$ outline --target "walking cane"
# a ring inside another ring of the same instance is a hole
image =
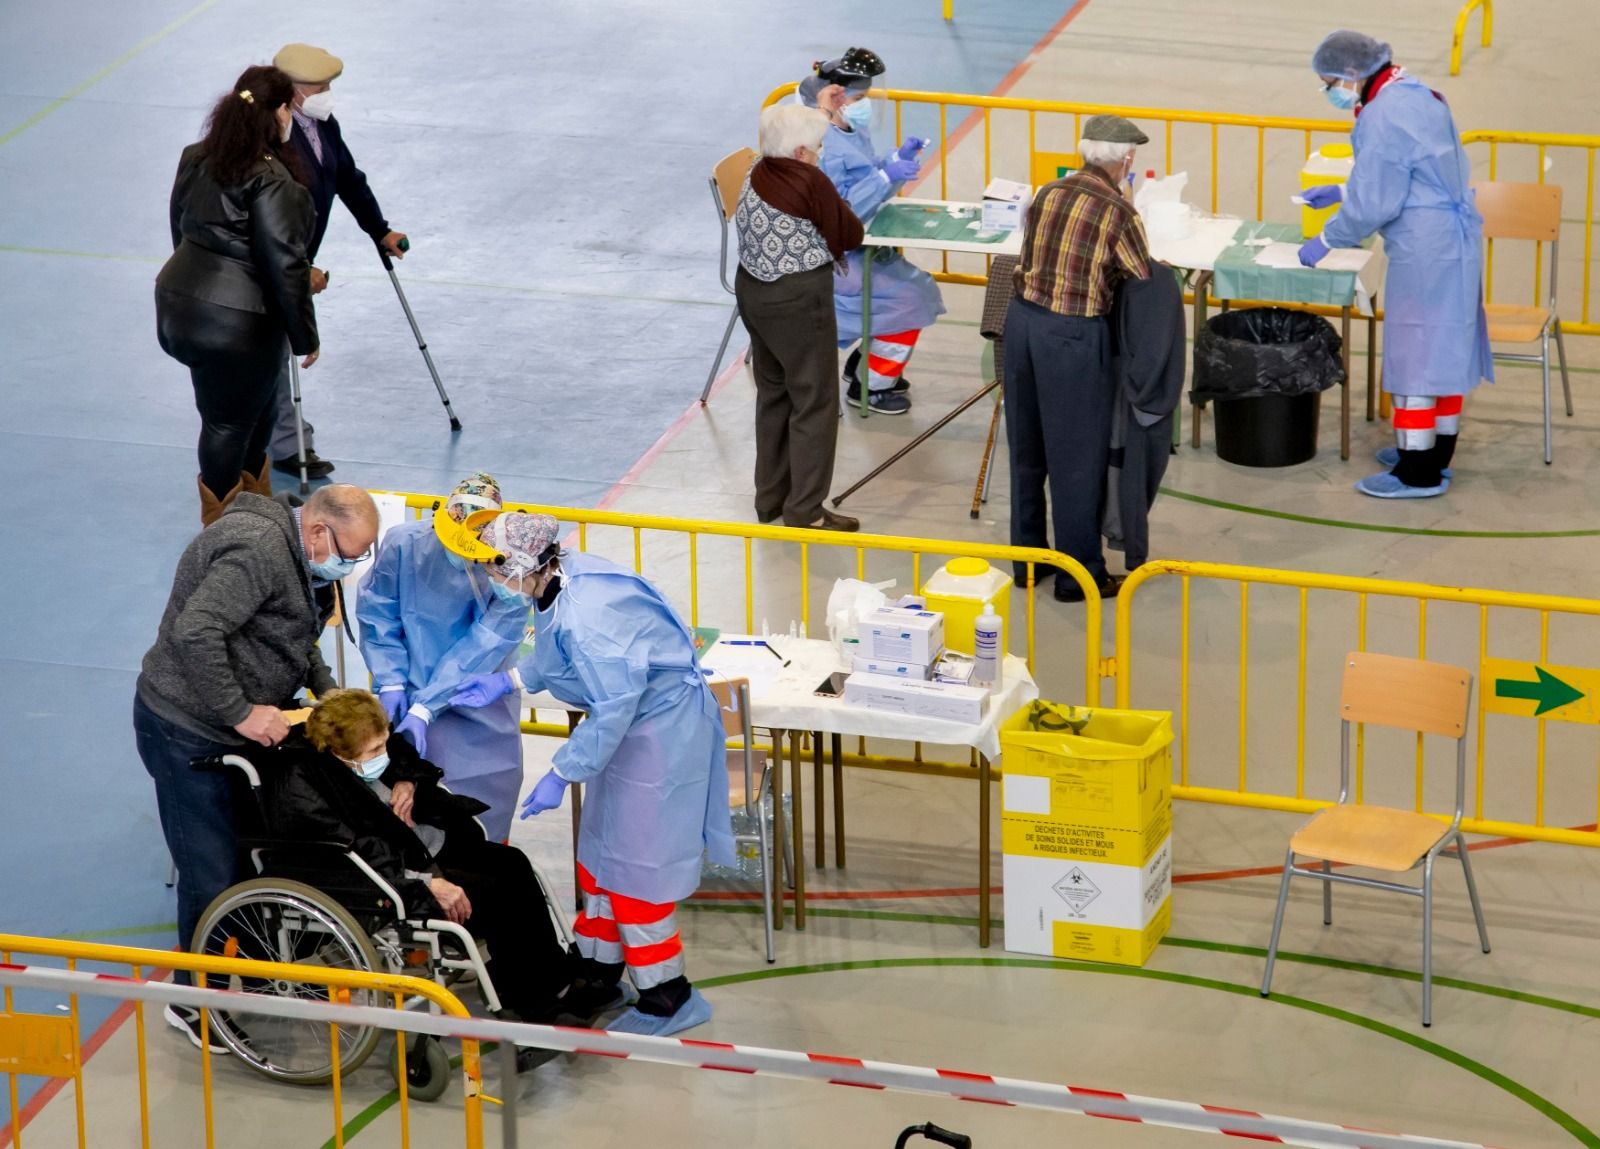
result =
[[[304,496],[309,490],[305,436],[305,431],[302,414],[302,399],[299,372],[299,361],[292,351],[289,358],[291,373],[291,388],[292,406],[295,419],[297,447],[297,459],[299,470],[299,493]]]
[[[377,250],[396,292],[404,312],[432,378],[440,399],[449,417],[452,431],[462,430],[462,424],[451,407],[451,403],[396,273],[390,253],[379,242]],[[409,241],[401,239],[399,247],[402,252],[409,250]]]

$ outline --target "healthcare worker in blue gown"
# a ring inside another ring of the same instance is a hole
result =
[[[633,570],[592,555],[559,552],[556,521],[548,516],[508,513],[487,524],[480,538],[507,559],[491,576],[533,605],[533,649],[509,672],[475,677],[453,699],[455,706],[491,705],[518,689],[547,692],[586,714],[523,804],[523,818],[557,808],[569,784],[586,784],[576,853],[585,906],[574,927],[582,965],[573,1003],[597,1010],[616,998],[624,967],[638,994],[638,1003],[607,1027],[614,1031],[659,1035],[676,1033],[709,1020],[712,1007],[687,980],[675,906],[699,886],[703,854],[722,864],[733,864],[724,728],[716,701],[696,663],[692,634],[658,590]]]
[[[867,98],[874,79],[884,74],[883,60],[867,49],[851,48],[840,58],[819,63],[799,85],[800,100],[829,114],[831,124],[822,144],[820,166],[864,225],[869,225],[880,207],[920,171],[918,156],[928,141],[910,135],[896,149],[879,155],[870,134],[875,115],[886,123],[886,101]],[[890,249],[864,247],[848,254],[847,274],[835,281],[834,296],[840,349],[861,340],[864,260],[874,252],[870,302],[871,347],[865,349],[869,407],[878,414],[905,414],[910,408],[904,371],[922,330],[946,310],[933,277]],[[862,349],[858,347],[848,358],[843,372],[849,401],[859,401]]]
[[[1390,45],[1344,29],[1328,35],[1315,51],[1312,63],[1333,106],[1354,111],[1354,167],[1346,184],[1309,188],[1303,195],[1313,207],[1340,206],[1319,235],[1301,247],[1301,263],[1314,267],[1332,248],[1356,246],[1373,233],[1382,234],[1389,266],[1384,291],[1383,387],[1392,395],[1396,446],[1379,452],[1378,461],[1389,469],[1357,482],[1357,491],[1378,498],[1427,498],[1447,492],[1464,396],[1484,381],[1494,382],[1483,296],[1483,219],[1475,207],[1468,160],[1444,98],[1393,64]]]
[[[484,567],[471,563],[442,544],[430,519],[394,525],[384,535],[371,568],[360,582],[356,613],[361,651],[392,726],[444,772],[444,785],[452,792],[476,798],[490,807],[479,819],[490,842],[506,841],[523,776],[520,733],[515,699],[507,698],[483,709],[451,709],[449,699],[470,675],[496,670],[507,664],[527,632],[527,604],[495,597]],[[497,509],[501,504],[500,490],[492,477],[479,473],[460,483],[446,500],[446,513],[458,523],[475,511]]]

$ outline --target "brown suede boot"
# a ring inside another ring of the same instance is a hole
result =
[[[202,478],[197,476],[197,486],[199,491],[201,506],[201,522],[203,527],[208,526],[217,521],[243,488],[243,479],[232,487],[226,494],[219,498],[207,487]]]
[[[252,475],[247,472],[241,475],[242,491],[250,493],[254,493],[268,498],[272,497],[272,482],[270,476],[270,460],[264,460],[257,475]]]

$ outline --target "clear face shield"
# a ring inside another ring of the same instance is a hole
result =
[[[891,102],[882,97],[883,77],[879,76],[873,79],[871,89],[845,89],[840,97],[840,117],[855,132],[869,137],[876,146],[890,146],[893,142],[891,138],[894,132],[894,114]]]
[[[474,510],[458,522],[450,511],[468,500],[458,496],[435,510],[433,520],[434,533],[445,549],[451,563],[464,571],[479,607],[487,607],[494,597],[487,571],[490,566],[504,562],[504,556],[494,548],[483,543],[479,537],[480,529],[501,513],[498,507],[487,506]]]

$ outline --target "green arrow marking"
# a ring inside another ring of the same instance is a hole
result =
[[[1536,681],[1530,682],[1504,678],[1495,680],[1495,692],[1498,697],[1532,700],[1538,703],[1534,716],[1540,716],[1551,710],[1566,706],[1583,698],[1585,693],[1549,673],[1543,667],[1535,666]]]

